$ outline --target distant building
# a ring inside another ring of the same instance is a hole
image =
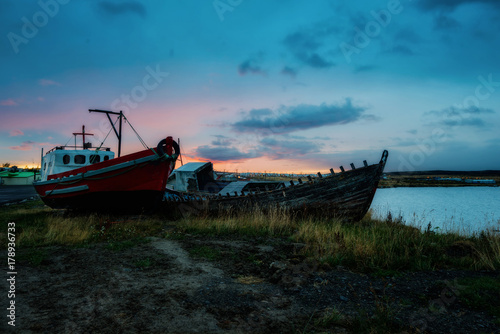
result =
[[[465,183],[476,184],[496,184],[496,181],[491,179],[465,179]]]
[[[447,178],[435,177],[434,180],[441,181],[450,181],[461,182],[464,180],[461,178]]]
[[[11,168],[0,172],[0,183],[3,185],[31,185],[35,179],[35,173],[30,171],[24,171],[15,166]]]

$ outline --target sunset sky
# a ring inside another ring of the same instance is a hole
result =
[[[215,0],[90,1],[66,0],[4,1],[0,2],[1,39],[0,44],[0,164],[7,162],[21,166],[40,164],[40,150],[74,142],[71,135],[86,124],[87,131],[95,134],[94,145],[105,137],[109,129],[105,115],[88,113],[88,109],[122,110],[149,146],[154,146],[167,135],[180,138],[184,161],[211,160],[217,170],[303,172],[325,171],[343,165],[378,162],[384,148],[390,151],[387,171],[430,170],[436,169],[465,170],[500,169],[500,0],[309,1],[279,0]],[[143,147],[127,124],[124,129],[123,153],[131,153]],[[115,149],[116,141],[111,133],[106,144]]]

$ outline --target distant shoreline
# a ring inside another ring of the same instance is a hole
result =
[[[450,188],[457,187],[455,188],[462,187],[499,187],[499,184],[492,185],[488,184],[446,184],[442,183],[422,184],[410,184],[412,183],[404,184],[405,183],[399,184],[390,184],[384,183],[382,179],[378,186],[379,189],[390,188],[420,188],[441,187],[445,187]]]
[[[500,171],[421,171],[419,172],[392,172],[384,173],[383,179],[379,182],[379,188],[408,187],[482,187],[496,187],[500,185]]]

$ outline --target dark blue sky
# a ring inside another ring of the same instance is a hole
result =
[[[107,135],[108,129],[102,115],[88,114],[88,108],[122,110],[151,147],[167,134],[181,138],[183,152],[188,160],[207,159],[214,161],[218,170],[317,171],[367,159],[370,163],[377,162],[383,149],[390,150],[389,171],[443,169],[466,170],[500,169],[500,38],[500,1],[487,0],[342,1],[243,0],[115,1],[39,0],[41,1],[0,1],[0,55],[2,67],[0,82],[0,163],[9,162],[23,166],[39,163],[40,150],[66,143],[83,124],[100,139]],[[124,153],[141,148],[131,131],[127,129]]]

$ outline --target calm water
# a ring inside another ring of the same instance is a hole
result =
[[[385,218],[390,210],[393,217],[401,215],[407,224],[425,229],[430,221],[433,229],[437,227],[436,231],[446,231],[453,230],[469,234],[491,228],[500,230],[500,187],[458,187],[454,188],[440,187],[421,188],[396,188],[378,189],[371,207],[376,217]]]

